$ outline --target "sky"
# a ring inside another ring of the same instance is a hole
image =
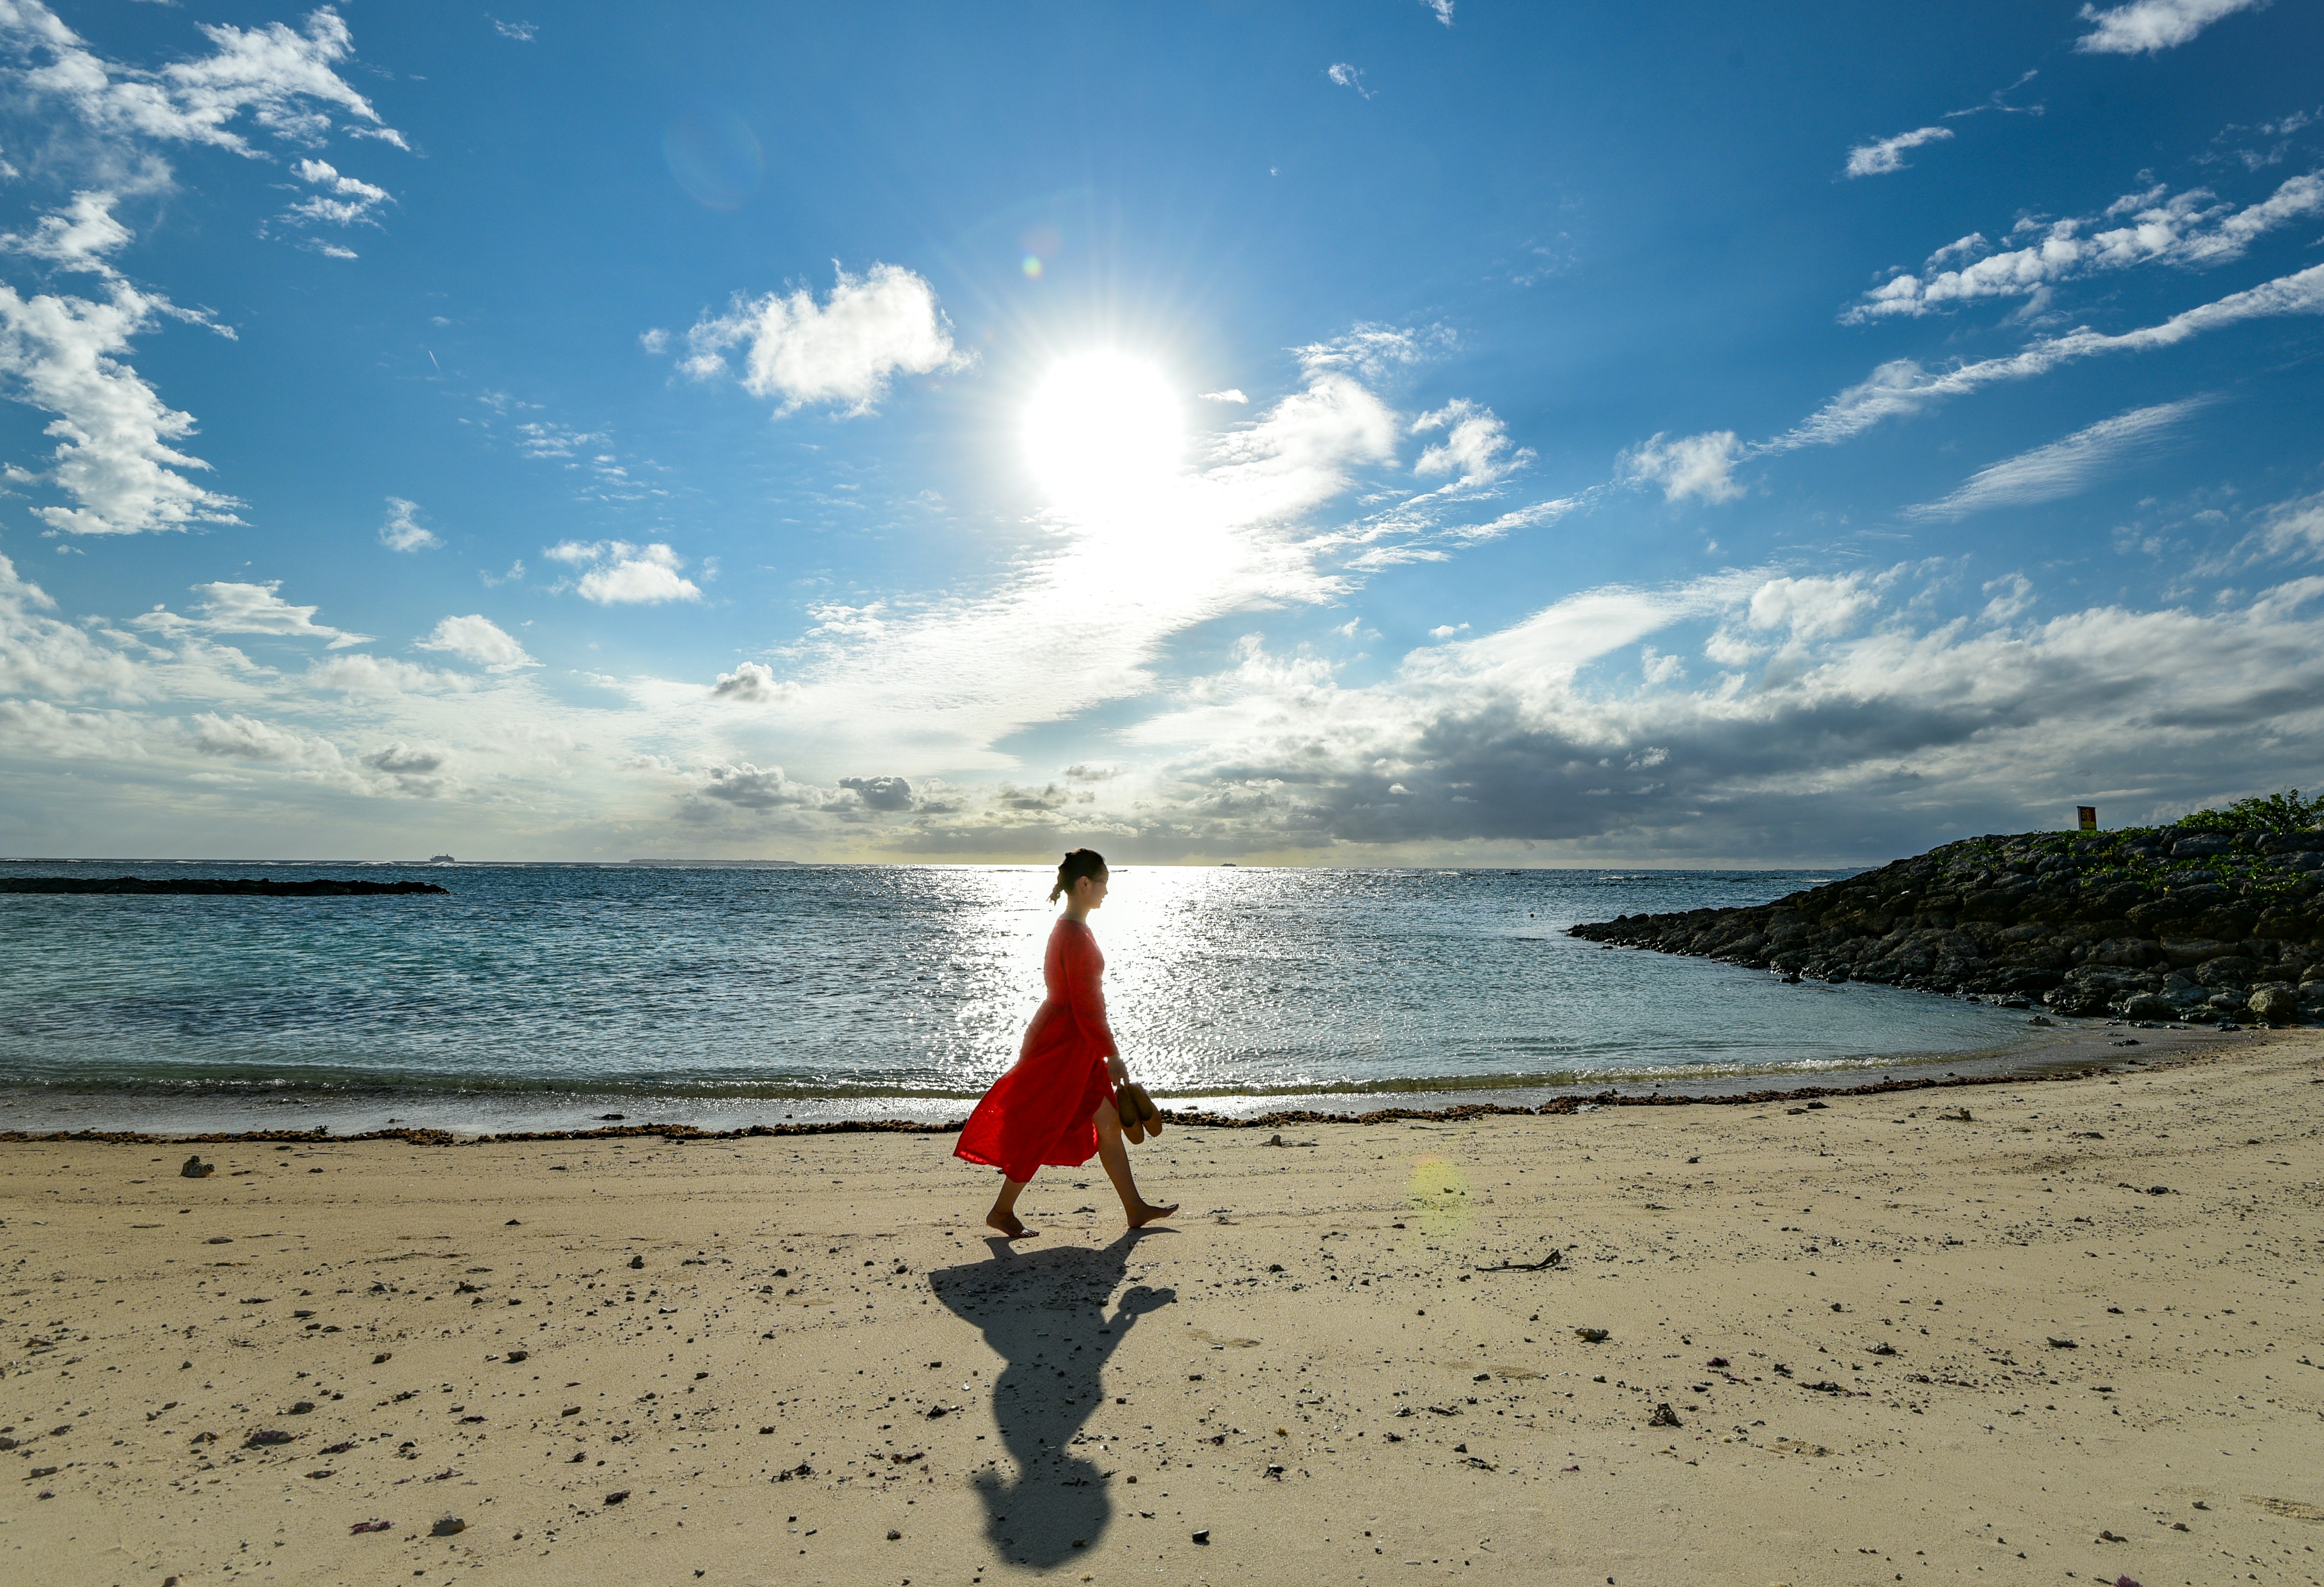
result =
[[[219,858],[1040,861],[1083,843],[1132,863],[1769,866],[1878,861],[1967,834],[2150,821],[2246,793],[2324,782],[2324,9],[2307,0],[1950,5],[1527,5],[1474,0],[635,7],[0,2],[0,855]]]

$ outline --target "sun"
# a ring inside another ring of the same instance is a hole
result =
[[[1028,458],[1037,479],[1060,509],[1077,516],[1108,514],[1147,504],[1178,472],[1185,438],[1178,400],[1160,372],[1151,364],[1111,350],[1081,353],[1056,363],[1036,390],[1026,411],[1025,437]]]

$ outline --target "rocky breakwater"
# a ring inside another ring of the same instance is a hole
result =
[[[1869,981],[1936,992],[1990,995],[2068,1014],[2213,1023],[2250,1019],[2273,1023],[2324,1018],[2324,830],[2236,830],[2186,826],[1974,838],[1760,906],[1635,916],[1570,928],[1584,940],[1716,959],[1800,978]]]
[[[25,876],[0,878],[0,893],[123,895],[152,895],[308,897],[357,897],[449,894],[447,887],[415,881],[385,882],[322,878],[280,882],[263,878],[177,878]]]

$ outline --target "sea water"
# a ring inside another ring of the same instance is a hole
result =
[[[0,864],[0,876],[344,876],[435,881],[448,896],[304,898],[0,894],[0,1128],[451,1127],[572,1127],[605,1115],[724,1124],[850,1116],[956,1118],[1008,1064],[1040,996],[1049,871],[1014,867],[575,865],[378,866],[88,861]],[[1364,1109],[1427,1101],[1536,1099],[1561,1087],[1690,1086],[1755,1076],[1991,1058],[2025,1039],[2024,1014],[1872,986],[1786,985],[1762,971],[1581,942],[1565,927],[1613,915],[1762,903],[1842,873],[1780,871],[1344,869],[1122,866],[1092,924],[1105,955],[1112,1023],[1134,1075],[1173,1105]]]

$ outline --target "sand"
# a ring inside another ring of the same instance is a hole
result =
[[[1096,1169],[1043,1172],[1023,1203],[1040,1236],[1009,1248],[981,1234],[991,1176],[952,1160],[944,1136],[206,1146],[214,1177],[179,1178],[185,1148],[77,1142],[0,1144],[0,1578],[30,1583],[309,1582],[1392,1582],[1448,1578],[1553,1582],[2319,1582],[2324,1573],[2324,1039],[2302,1031],[2239,1037],[2121,1076],[1772,1105],[1636,1108],[1446,1124],[1171,1130],[1134,1154],[1149,1192],[1185,1203],[1175,1225],[1129,1238]]]

